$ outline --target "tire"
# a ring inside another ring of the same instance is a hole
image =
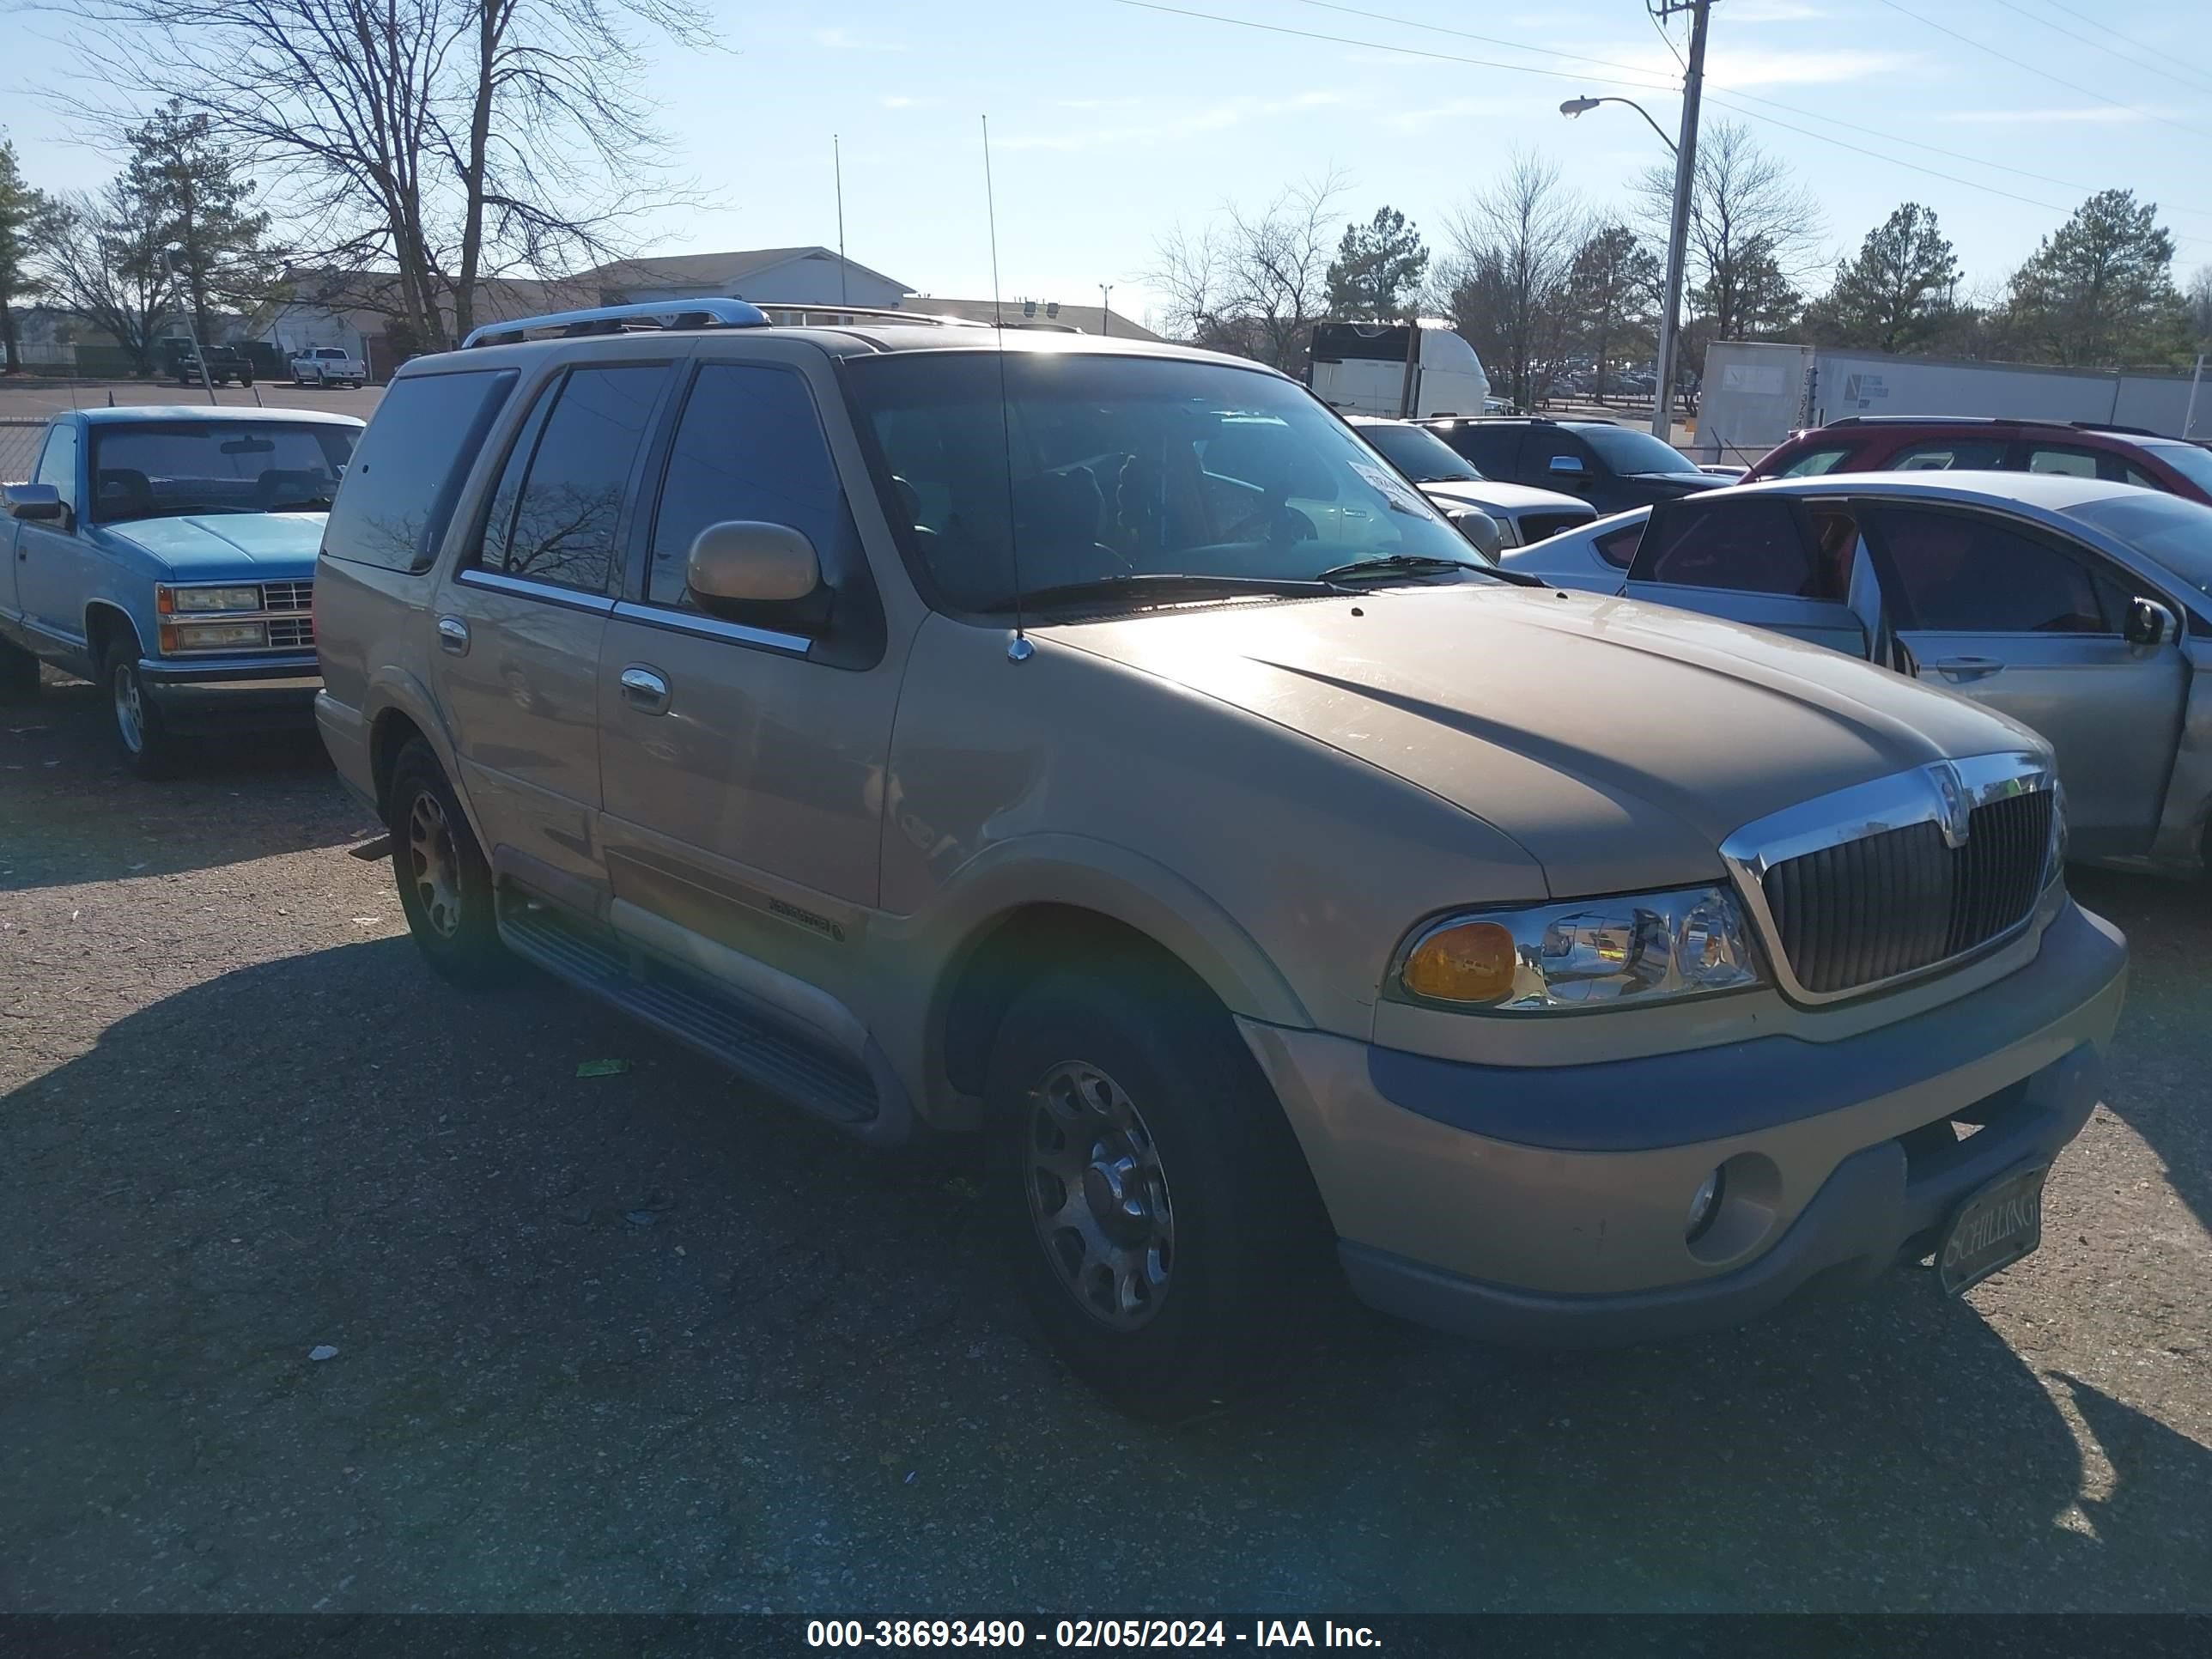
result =
[[[182,765],[182,743],[163,723],[158,706],[147,692],[139,673],[137,641],[127,631],[109,641],[101,657],[100,684],[108,699],[111,731],[125,768],[141,779],[155,781],[174,776]]]
[[[1333,1237],[1304,1158],[1279,1103],[1218,1004],[1155,961],[1134,958],[1103,974],[1051,971],[1021,994],[1003,1019],[988,1063],[985,1089],[992,1212],[1027,1305],[1067,1367],[1131,1415],[1169,1421],[1200,1412],[1270,1370],[1313,1312]]]
[[[41,690],[40,661],[34,654],[4,640],[0,640],[0,703],[25,702],[36,699]]]
[[[475,988],[504,980],[514,963],[497,935],[492,872],[449,782],[428,744],[418,738],[408,741],[395,763],[390,786],[388,818],[395,881],[410,932],[433,970],[458,984]]]

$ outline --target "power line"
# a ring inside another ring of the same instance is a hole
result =
[[[2191,70],[2186,71],[2187,78],[2158,64],[2124,53],[2091,36],[2067,27],[2018,4],[2015,0],[1996,0],[1996,3],[2029,21],[2106,54],[2136,70],[2148,70],[2199,95],[2212,88],[2212,81]]]
[[[1302,29],[1163,3],[1159,0],[1112,0],[1112,4],[1304,40],[1433,61],[1495,69],[1587,84],[1627,86],[1632,89],[1674,91],[1673,88],[1595,77],[1586,77],[1530,66]],[[1707,94],[1734,112],[1892,166],[2052,212],[2066,213],[2067,208],[1872,150]],[[2181,236],[2176,241],[2203,241],[2208,239]],[[1811,119],[1826,118],[1792,109]]]
[[[2164,53],[2165,50],[2124,33],[2106,20],[2094,17],[2062,3],[2062,0],[2045,0],[2052,9],[2105,31],[2114,38],[2129,41],[2132,45],[2154,53]],[[2169,61],[2179,63],[2182,61],[2168,58]]]
[[[1723,88],[1738,99],[1867,136],[1986,169],[2092,194],[2099,186],[2057,179],[2043,171],[2001,163],[1881,129],[1873,128],[1726,86],[1725,82],[1708,80],[1708,87]],[[1302,3],[1416,30],[1480,41],[1484,43],[1610,68],[1619,68],[1647,74],[1637,66],[1530,46],[1411,18],[1319,0],[1298,0]],[[2171,207],[2167,211],[2198,218],[2212,218],[2212,210]],[[1759,118],[1757,112],[1738,109],[1735,112]],[[2014,197],[2024,202],[2030,198]]]
[[[2013,57],[1910,9],[1894,0],[1879,0],[1882,5],[1961,43],[2069,90],[2145,118],[2154,120],[2197,137],[2212,137],[2212,131],[2191,126],[2124,103],[2094,90],[2052,74],[2032,64]]]

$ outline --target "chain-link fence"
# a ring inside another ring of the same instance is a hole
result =
[[[0,483],[28,481],[36,462],[46,422],[43,418],[6,417],[0,417]]]

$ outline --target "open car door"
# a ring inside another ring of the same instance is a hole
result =
[[[1778,631],[1863,659],[1873,650],[1874,631],[1852,605],[1853,571],[1863,558],[1858,527],[1848,504],[1781,495],[1716,492],[1658,504],[1653,508],[1624,588],[1625,594]],[[1869,574],[1863,580],[1861,604],[1881,591]]]

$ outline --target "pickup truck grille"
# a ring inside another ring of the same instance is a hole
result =
[[[313,627],[311,617],[273,617],[267,623],[270,649],[310,649],[314,644]]]
[[[1594,521],[1595,514],[1590,513],[1540,512],[1522,514],[1518,521],[1522,545],[1529,544]]]
[[[309,611],[312,607],[312,580],[265,582],[261,585],[263,595],[263,609],[267,612]]]
[[[2046,789],[1992,799],[1972,809],[1965,844],[1953,848],[1936,822],[1911,823],[1802,854],[1766,869],[1761,884],[1779,944],[1795,980],[1809,993],[1832,994],[1875,984],[1965,955],[2011,932],[2029,917],[2043,884],[2051,840],[2053,795]]]

